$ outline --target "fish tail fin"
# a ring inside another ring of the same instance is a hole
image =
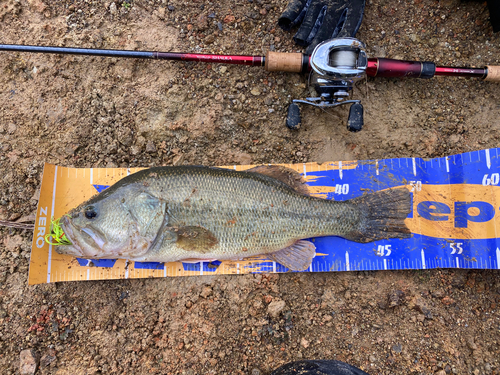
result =
[[[388,190],[380,191],[353,199],[352,203],[356,205],[361,212],[361,219],[357,228],[343,237],[353,241],[365,243],[382,239],[399,238],[407,238],[411,237],[411,232],[404,222],[407,216],[411,211],[411,196],[409,192],[406,188],[400,188]]]

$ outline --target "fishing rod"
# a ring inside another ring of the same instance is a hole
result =
[[[301,73],[310,73],[309,83],[320,96],[302,100],[294,99],[288,109],[287,126],[291,129],[299,129],[301,121],[299,103],[324,108],[347,104],[351,104],[347,125],[350,131],[360,131],[363,125],[363,108],[359,100],[347,100],[355,82],[366,77],[404,78],[431,78],[435,76],[469,77],[478,78],[488,81],[500,82],[500,66],[487,66],[483,68],[452,67],[440,66],[428,61],[411,61],[382,58],[367,58],[365,44],[354,38],[339,38],[325,41],[317,46],[311,55],[299,53],[285,53],[269,51],[265,56],[255,55],[228,55],[122,50],[79,48],[0,44],[0,51],[65,54],[92,56],[131,58],[194,62],[216,63],[264,67],[266,71],[275,71]]]

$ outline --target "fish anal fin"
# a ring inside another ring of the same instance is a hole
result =
[[[206,253],[219,242],[212,232],[207,229],[203,227],[195,226],[184,226],[182,227],[176,227],[172,229],[177,235],[176,245],[186,251],[194,251],[200,253]]]
[[[268,258],[283,265],[291,270],[296,271],[303,271],[307,269],[311,264],[313,259],[316,254],[316,250],[315,246],[311,241],[300,240],[288,247],[271,254],[267,254]]]
[[[286,184],[292,188],[299,193],[306,195],[311,195],[308,189],[304,179],[301,174],[294,170],[286,167],[274,165],[262,165],[246,170],[246,172],[258,173],[278,180]]]

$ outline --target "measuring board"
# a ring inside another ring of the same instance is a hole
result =
[[[361,244],[337,237],[311,238],[316,247],[316,256],[307,272],[320,272],[366,270],[390,270],[448,268],[500,269],[500,222],[498,218],[500,206],[500,173],[499,148],[432,159],[411,158],[284,165],[303,174],[312,195],[326,199],[343,200],[354,198],[368,192],[405,186],[412,193],[412,210],[405,222],[414,235],[408,239],[393,239]],[[236,261],[185,263],[130,262],[125,260],[88,260],[57,254],[51,245],[45,243],[43,236],[50,231],[50,217],[58,218],[102,190],[139,169],[111,168],[97,168],[77,169],[45,164],[31,255],[29,279],[30,284],[64,281],[219,274],[237,274],[261,272],[288,272],[287,268],[262,256]],[[244,170],[254,166],[232,166],[237,170]]]

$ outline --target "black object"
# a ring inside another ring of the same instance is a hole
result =
[[[293,38],[296,43],[302,46],[309,46],[306,50],[306,54],[311,54],[317,44],[328,39],[340,37],[354,37],[360,27],[364,12],[365,0],[290,0],[288,6],[278,20],[278,25],[285,30],[289,30],[295,26],[301,24],[300,28]]]
[[[289,363],[282,366],[271,373],[271,375],[296,375],[300,374],[305,375],[370,375],[365,372],[344,362],[333,360],[304,360]]]
[[[488,0],[487,2],[489,10],[490,16],[490,21],[494,32],[499,32],[500,30],[500,1],[498,0]]]
[[[298,130],[300,128],[301,122],[300,110],[299,106],[295,103],[291,103],[288,108],[288,110],[286,122],[286,126],[290,129],[294,130]]]
[[[361,130],[363,126],[364,119],[363,118],[363,106],[359,103],[355,103],[351,105],[348,118],[347,125],[347,129],[352,132],[357,132]]]

